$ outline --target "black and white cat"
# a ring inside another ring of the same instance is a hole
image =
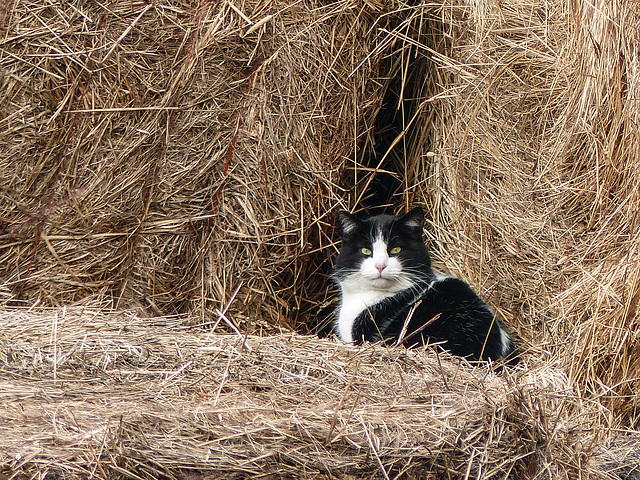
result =
[[[404,216],[378,215],[361,220],[345,211],[339,211],[337,225],[342,241],[341,249],[335,263],[333,277],[341,289],[341,301],[334,330],[345,343],[360,344],[365,341],[403,344],[408,347],[430,343],[442,342],[441,346],[456,355],[462,356],[474,361],[493,359],[509,356],[514,349],[511,337],[492,311],[463,280],[434,271],[427,248],[422,239],[424,218],[422,208],[416,207]]]

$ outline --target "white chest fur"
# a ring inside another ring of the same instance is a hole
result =
[[[341,305],[337,321],[337,330],[340,338],[347,343],[353,343],[353,338],[352,334],[354,322],[358,315],[366,309],[374,305],[390,295],[389,293],[377,291],[364,292],[347,294],[343,293]]]
[[[385,288],[378,288],[367,279],[356,274],[347,278],[340,282],[342,293],[341,304],[337,320],[337,331],[340,338],[347,343],[353,343],[353,324],[358,315],[368,308],[373,306],[388,297],[392,296],[410,286],[407,281],[400,281],[385,285]]]
[[[380,234],[377,239],[373,242],[371,255],[363,260],[359,270],[339,281],[342,292],[342,299],[337,321],[336,329],[341,339],[347,343],[353,343],[353,325],[356,318],[365,310],[373,306],[388,297],[392,296],[401,291],[412,286],[412,282],[403,273],[402,265],[397,258],[389,256],[387,245]]]

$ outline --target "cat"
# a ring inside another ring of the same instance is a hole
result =
[[[422,239],[424,216],[422,207],[416,207],[401,217],[381,214],[361,220],[344,210],[338,212],[337,228],[343,242],[335,262],[332,278],[340,286],[341,296],[334,331],[344,343],[359,345],[365,341],[404,345],[408,347],[435,343],[454,354],[473,361],[492,360],[511,356],[514,352],[514,344],[511,336],[489,307],[485,304],[464,280],[435,271],[432,267],[429,252]]]

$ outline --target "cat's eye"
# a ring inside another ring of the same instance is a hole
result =
[[[394,255],[398,254],[401,250],[401,247],[397,246],[395,247],[394,247],[390,250],[390,254]]]
[[[368,256],[372,254],[372,251],[368,248],[364,247],[360,249],[362,253],[363,254]]]

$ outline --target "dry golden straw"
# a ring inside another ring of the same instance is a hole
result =
[[[360,478],[425,478],[433,476],[488,478],[578,478],[604,478],[606,470],[630,471],[633,467],[633,446],[599,425],[596,407],[575,394],[563,372],[546,365],[497,374],[433,352],[374,346],[354,348],[333,341],[292,334],[264,337],[214,334],[177,317],[141,318],[131,314],[85,309],[59,309],[47,311],[21,310],[0,314],[0,358],[2,365],[0,424],[0,463],[10,475],[56,475],[60,478],[232,478],[273,475],[288,478],[334,478],[343,474]]]
[[[277,0],[63,2],[16,0],[0,4],[0,304],[3,314],[3,381],[12,382],[3,416],[11,427],[0,452],[9,471],[39,476],[58,470],[76,476],[180,477],[186,470],[247,475],[261,471],[283,476],[335,475],[464,478],[612,478],[630,476],[640,403],[639,317],[640,289],[640,65],[640,2],[632,1],[455,0],[435,3],[362,0],[285,2]],[[314,315],[333,301],[326,276],[336,249],[333,221],[337,208],[359,209],[382,168],[402,186],[389,201],[398,210],[420,202],[428,212],[427,234],[437,268],[465,278],[500,313],[516,336],[530,370],[502,376],[467,369],[426,354],[373,348],[353,349],[289,332],[312,333],[331,321]],[[433,387],[427,394],[401,385],[424,370]],[[380,118],[398,119],[382,150]],[[104,349],[89,341],[105,329]],[[537,375],[544,379],[539,391],[526,382]],[[100,309],[127,309],[131,314],[100,313]],[[24,309],[56,306],[52,314]],[[91,313],[63,308],[90,305]],[[441,401],[454,409],[442,418]],[[377,383],[381,371],[390,387]],[[243,384],[243,368],[253,372]],[[19,450],[27,437],[31,450]]]

